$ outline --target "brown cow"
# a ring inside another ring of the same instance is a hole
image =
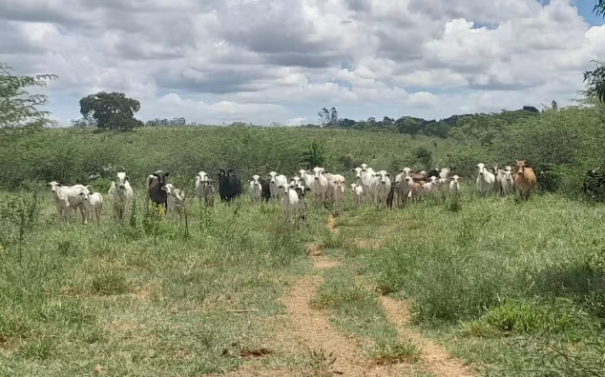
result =
[[[535,174],[532,168],[525,165],[525,160],[516,160],[516,166],[518,170],[516,174],[514,174],[513,179],[514,188],[520,192],[522,199],[529,200],[531,190],[535,187],[537,183],[537,179]]]

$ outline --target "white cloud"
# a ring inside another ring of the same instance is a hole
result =
[[[4,34],[0,41],[0,61],[5,61],[23,74],[56,73],[60,79],[48,85],[51,107],[62,121],[78,117],[78,98],[98,90],[119,91],[141,101],[143,118],[183,116],[191,121],[210,123],[238,121],[269,124],[273,121],[292,125],[315,120],[319,107],[359,108],[364,118],[381,116],[397,107],[400,116],[421,112],[425,118],[439,118],[462,112],[491,111],[557,101],[563,105],[582,88],[582,72],[591,67],[590,59],[605,59],[605,27],[589,27],[571,0],[552,0],[543,8],[537,0],[434,0],[282,0],[174,1],[168,4],[159,0],[109,0],[93,4],[83,0],[6,0],[0,3],[0,26]]]

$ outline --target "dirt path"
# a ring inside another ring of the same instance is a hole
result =
[[[476,376],[474,372],[460,361],[452,356],[439,345],[424,337],[407,326],[411,317],[408,303],[388,297],[382,296],[380,301],[388,317],[396,326],[401,338],[415,343],[421,350],[420,360],[435,377],[469,377]]]

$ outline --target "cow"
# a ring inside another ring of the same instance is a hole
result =
[[[503,177],[501,183],[501,195],[506,196],[514,193],[513,174],[510,166],[506,166],[504,171],[503,172]]]
[[[337,185],[342,184],[343,186],[346,182],[344,176],[337,174],[325,173],[325,176],[328,182],[328,189],[326,193],[326,197],[329,199],[334,199],[335,192]]]
[[[460,192],[460,180],[462,180],[462,178],[457,175],[454,175],[449,183],[449,190],[451,195],[458,195]]]
[[[395,193],[397,196],[397,207],[400,207],[406,203],[411,189],[413,185],[413,179],[409,175],[411,171],[404,171],[402,168],[402,174],[398,175],[399,179],[398,183],[396,177],[395,189]],[[403,169],[409,169],[408,167]]]
[[[602,201],[605,195],[605,173],[603,172],[601,167],[598,167],[587,171],[583,179],[583,193],[588,196],[595,200]]]
[[[387,206],[386,200],[391,189],[392,185],[390,178],[390,174],[383,170],[381,170],[374,174],[372,179],[370,183],[370,190],[374,197],[374,202],[378,209],[381,205]]]
[[[163,207],[164,211],[167,211],[167,203],[168,197],[167,193],[163,188],[166,184],[166,178],[171,174],[168,172],[163,172],[162,170],[158,170],[147,177],[147,185],[148,197],[155,206],[159,208]]]
[[[373,169],[365,164],[362,164],[362,174],[361,179],[364,192],[367,197],[369,197],[373,198],[374,194],[372,191],[371,187],[371,183],[376,173]]]
[[[214,198],[215,188],[214,184],[215,180],[209,178],[208,174],[204,171],[200,171],[195,177],[195,181],[196,195],[201,206],[202,198],[204,201],[206,206],[212,207],[214,204]]]
[[[496,194],[502,194],[502,181],[504,178],[504,170],[501,169],[500,170],[496,164],[493,169],[495,174],[494,192],[495,190]]]
[[[48,183],[50,187],[54,197],[56,207],[60,218],[66,219],[71,208],[78,209],[82,217],[82,221],[86,226],[88,218],[85,203],[85,197],[87,197],[89,192],[85,185],[78,184],[71,186],[62,186],[58,181],[52,181]]]
[[[537,183],[537,179],[535,174],[532,168],[525,165],[525,160],[516,160],[516,167],[517,172],[513,178],[513,184],[515,189],[519,191],[520,195],[524,200],[528,200],[530,196],[531,190],[535,187]]]
[[[86,187],[88,191],[88,194],[83,194],[85,202],[84,202],[89,220],[91,222],[94,218],[99,223],[101,217],[103,205],[103,195],[93,190],[92,186],[88,185]]]
[[[129,182],[129,178],[125,172],[118,172],[108,191],[108,196],[112,207],[113,219],[121,220],[125,217],[129,217],[132,209],[133,199],[134,195],[133,190]]]
[[[430,175],[429,181],[423,184],[423,196],[431,195],[436,193],[437,187],[437,183],[438,179],[436,176],[432,175],[431,177]]]
[[[337,213],[341,213],[344,209],[344,200],[345,190],[346,184],[343,175],[332,175],[332,197],[334,201],[334,211]]]
[[[306,210],[305,193],[312,190],[298,186],[299,187],[294,187],[287,183],[283,185],[278,186],[278,189],[282,191],[281,200],[282,211],[286,220],[290,222],[293,220],[295,224],[298,219],[304,220]]]
[[[286,175],[279,174],[273,171],[267,174],[270,181],[270,185],[271,197],[275,199],[280,200],[285,193],[284,189],[279,189],[279,186],[284,186],[288,183]]]
[[[305,188],[313,189],[312,188],[314,180],[314,175],[312,174],[306,173],[308,172],[304,169],[300,169],[299,172],[298,172],[303,182]]]
[[[172,214],[176,213],[179,217],[180,220],[185,210],[185,193],[181,190],[168,183],[161,187],[161,190],[165,191],[167,195],[167,214]]]
[[[218,177],[219,187],[219,193],[221,198],[221,202],[225,202],[229,203],[240,195],[241,195],[241,182],[232,169],[228,169],[226,173],[224,169],[219,169]]]
[[[395,186],[396,185],[392,184],[389,192],[386,199],[386,204],[387,208],[392,209],[393,201],[395,193]]]
[[[354,204],[359,205],[362,203],[363,197],[363,187],[359,184],[353,183],[349,186],[351,186],[351,190]]]
[[[478,175],[476,181],[476,188],[479,194],[483,196],[487,195],[493,191],[495,182],[495,175],[486,169],[485,164],[480,163],[477,165],[478,171]]]
[[[262,191],[262,186],[260,182],[260,176],[258,175],[253,175],[251,178],[253,179],[249,181],[249,187],[248,192],[250,196],[251,202],[252,203],[260,202],[261,201]]]
[[[418,202],[421,198],[423,194],[423,188],[424,183],[420,182],[415,182],[412,177],[406,177],[406,180],[407,178],[409,184],[411,184],[411,188],[409,193],[408,195],[408,199],[412,200],[414,202]]]
[[[312,188],[312,191],[316,200],[320,200],[324,202],[326,198],[328,187],[328,183],[327,179],[324,174],[324,168],[320,167],[313,168],[314,174],[314,180]]]

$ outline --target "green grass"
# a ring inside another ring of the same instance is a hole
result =
[[[81,225],[76,217],[65,223],[58,221],[49,193],[41,191],[35,201],[31,192],[2,194],[0,224],[0,375],[23,376],[91,375],[98,365],[110,375],[199,375],[230,371],[249,361],[257,368],[291,368],[321,375],[329,372],[330,357],[319,350],[293,352],[280,348],[280,339],[287,332],[288,320],[279,299],[298,276],[313,273],[305,245],[315,241],[325,252],[343,262],[342,266],[321,271],[325,281],[312,302],[313,307],[324,311],[339,332],[361,339],[364,352],[378,363],[414,362],[422,351],[402,340],[377,301],[377,293],[362,287],[359,273],[385,294],[412,299],[412,317],[417,330],[434,339],[487,376],[574,376],[603,375],[605,300],[605,220],[602,207],[553,196],[537,196],[523,204],[511,198],[476,198],[466,191],[453,212],[449,202],[428,201],[399,210],[377,212],[371,204],[353,209],[349,203],[336,221],[339,232],[333,236],[324,225],[330,211],[311,204],[307,223],[298,229],[285,223],[278,206],[251,206],[244,200],[228,207],[217,202],[213,209],[198,208],[196,201],[189,209],[189,232],[175,219],[144,218],[143,201],[138,198],[133,227],[128,219],[122,225],[111,221],[106,208],[101,224]],[[267,346],[271,353],[253,362],[239,356],[242,350],[257,350]]]

